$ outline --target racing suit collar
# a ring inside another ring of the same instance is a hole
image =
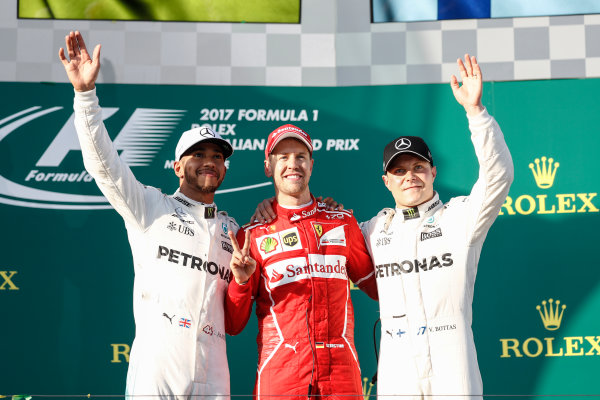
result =
[[[200,202],[192,199],[186,196],[178,190],[173,194],[173,198],[184,205],[193,210],[195,214],[204,216],[204,218],[209,219],[215,218],[218,210],[216,205],[214,202],[209,204]]]
[[[432,214],[436,210],[442,205],[441,201],[439,199],[439,194],[435,191],[433,198],[426,202],[414,207],[406,208],[402,209],[396,208],[396,214],[402,217],[404,221],[415,219],[421,219],[419,218]]]
[[[276,209],[277,216],[281,216],[284,217],[291,222],[296,222],[308,217],[315,215],[318,204],[314,196],[311,193],[311,203],[304,207],[298,208],[287,208],[281,205],[274,199],[273,208]]]

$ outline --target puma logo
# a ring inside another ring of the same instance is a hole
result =
[[[285,348],[289,348],[293,350],[295,354],[296,352],[297,354],[296,347],[299,342],[295,342],[297,343],[293,346],[287,343],[285,344]]]
[[[169,320],[172,326],[172,318],[176,315],[174,315],[171,317],[170,317],[165,313],[161,314],[168,319],[169,319]]]

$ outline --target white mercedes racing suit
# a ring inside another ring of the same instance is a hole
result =
[[[127,165],[121,160],[106,131],[95,90],[85,92],[76,92],[74,105],[76,126],[86,169],[95,179],[102,192],[125,221],[133,256],[135,274],[134,291],[134,314],[136,326],[136,335],[131,349],[126,392],[138,399],[146,395],[150,398],[197,398],[228,399],[230,394],[228,365],[226,355],[224,315],[224,296],[232,276],[229,267],[232,248],[227,232],[239,230],[236,222],[223,211],[217,212],[215,204],[203,204],[190,199],[178,191],[173,195],[167,195],[155,188],[145,186],[138,182]]]
[[[446,205],[441,202],[437,193],[430,201],[410,209],[384,209],[376,216],[361,226],[375,267],[380,301],[381,341],[378,371],[378,396],[404,395],[400,399],[412,398],[436,400],[444,395],[463,396],[471,400],[482,395],[482,384],[471,327],[473,292],[479,257],[485,237],[508,193],[513,177],[513,166],[511,157],[498,123],[484,110],[480,115],[468,119],[471,136],[480,167],[479,177],[468,196],[452,198]]]

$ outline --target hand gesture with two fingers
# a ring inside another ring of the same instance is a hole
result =
[[[257,264],[255,260],[250,255],[250,232],[248,229],[245,233],[245,240],[244,245],[241,249],[233,232],[229,230],[228,234],[231,240],[233,248],[234,249],[230,263],[230,268],[234,276],[234,278],[238,284],[246,284],[254,272]]]

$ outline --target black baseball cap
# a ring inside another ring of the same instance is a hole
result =
[[[401,154],[406,154],[406,153],[415,155],[429,162],[433,167],[433,161],[431,153],[426,143],[422,138],[415,136],[402,136],[393,140],[385,146],[383,154],[383,169],[385,173],[389,165],[395,157]]]

